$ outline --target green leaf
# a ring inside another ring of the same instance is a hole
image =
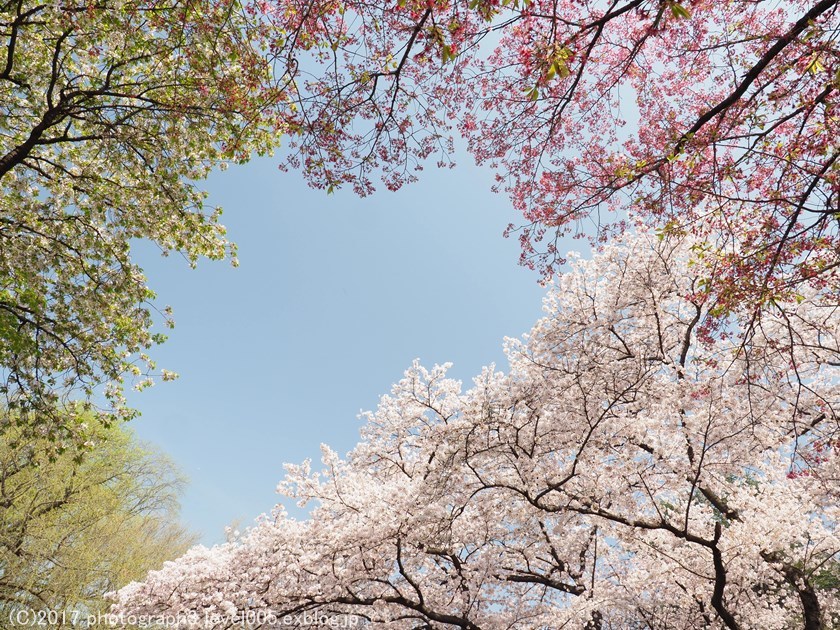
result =
[[[684,7],[678,3],[675,2],[670,5],[673,16],[678,19],[686,19],[690,18],[690,12]]]
[[[809,73],[813,75],[825,70],[825,66],[821,63],[819,55],[814,55],[810,61],[806,69]]]

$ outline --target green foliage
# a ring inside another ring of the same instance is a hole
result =
[[[684,7],[680,4],[676,2],[670,3],[670,8],[673,16],[678,19],[686,19],[690,18],[690,12]]]
[[[100,444],[79,458],[72,448],[55,457],[50,441],[17,428],[7,430],[0,444],[0,619],[9,620],[19,611],[74,610],[90,615],[109,610],[103,595],[145,575],[148,571],[181,554],[195,539],[177,523],[178,495],[183,483],[170,461],[137,441],[128,431],[117,426],[93,431]]]
[[[173,325],[168,309],[159,310],[142,271],[131,259],[130,243],[134,238],[155,242],[164,254],[178,251],[193,265],[202,257],[218,259],[235,254],[218,219],[222,210],[205,207],[205,194],[194,184],[227,160],[245,161],[252,152],[270,152],[280,132],[270,113],[283,99],[271,86],[271,71],[261,53],[260,25],[237,0],[215,2],[120,0],[91,3],[79,0],[58,3],[0,0],[0,357],[0,391],[8,408],[20,410],[25,418],[65,435],[79,427],[59,425],[51,413],[61,399],[107,400],[99,409],[100,421],[107,423],[133,416],[123,397],[123,377],[131,374],[142,389],[157,369],[146,351],[166,338],[150,330],[157,311],[166,325]],[[88,437],[73,436],[80,444]]]

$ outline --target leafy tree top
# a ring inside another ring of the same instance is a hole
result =
[[[89,400],[106,395],[101,418],[107,422],[132,416],[121,393],[125,374],[144,387],[156,366],[145,352],[166,337],[150,330],[157,307],[141,269],[131,260],[130,247],[135,238],[157,243],[163,253],[179,252],[193,265],[201,256],[216,259],[235,254],[218,219],[222,210],[205,206],[205,194],[195,185],[215,166],[247,159],[252,152],[269,152],[281,130],[276,117],[267,115],[283,102],[261,48],[261,25],[255,8],[235,0],[159,2],[155,0],[36,2],[17,0],[0,4],[0,129],[0,376],[0,394],[33,425],[46,425],[59,397],[83,397]],[[66,439],[78,427],[62,416],[51,426],[56,439]],[[171,325],[168,307],[159,319]]]
[[[7,429],[0,441],[0,613],[12,626],[38,622],[37,611],[51,611],[67,624],[80,623],[87,615],[108,612],[103,594],[145,574],[185,551],[196,539],[178,523],[178,499],[184,480],[169,460],[140,442],[122,426],[98,427],[92,417],[87,419],[93,422],[90,433],[98,441],[97,448],[80,459],[70,450],[56,456],[53,444],[45,436],[34,436],[23,427]],[[41,618],[42,622],[58,628],[55,616]]]

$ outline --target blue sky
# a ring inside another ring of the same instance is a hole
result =
[[[363,200],[344,190],[330,196],[307,188],[299,173],[280,173],[277,158],[264,158],[213,175],[207,184],[211,203],[221,205],[231,239],[239,245],[240,268],[234,269],[226,262],[202,261],[194,271],[179,257],[162,258],[149,247],[138,247],[138,256],[162,304],[173,305],[177,325],[168,342],[153,352],[159,366],[180,373],[180,378],[129,397],[143,415],[131,423],[136,433],[171,456],[191,480],[183,498],[183,521],[209,544],[222,541],[224,526],[234,521],[245,527],[279,500],[274,490],[283,473],[283,463],[319,458],[319,445],[325,442],[343,454],[358,441],[359,411],[371,408],[418,356],[425,365],[453,361],[452,375],[468,383],[482,365],[494,362],[503,367],[502,338],[524,334],[541,314],[542,294],[536,273],[519,267],[517,240],[501,237],[506,224],[518,221],[506,197],[489,192],[492,175],[463,159],[455,170],[427,170],[419,182],[395,193],[382,190]]]

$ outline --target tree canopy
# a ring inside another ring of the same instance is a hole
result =
[[[109,611],[103,594],[142,576],[185,551],[196,539],[177,522],[178,500],[183,480],[170,461],[141,443],[122,427],[95,430],[99,445],[80,461],[71,450],[56,456],[47,437],[35,437],[21,428],[7,428],[0,444],[0,614],[6,626],[45,625],[52,628],[81,626],[82,619]]]
[[[449,163],[452,133],[463,137],[476,160],[497,170],[497,190],[507,192],[525,222],[519,227],[523,262],[550,276],[562,260],[557,241],[568,232],[605,235],[626,228],[627,213],[665,230],[686,230],[700,237],[696,254],[717,281],[709,289],[723,311],[747,299],[758,307],[776,295],[790,296],[800,282],[818,283],[821,273],[840,264],[838,234],[840,191],[838,91],[840,84],[839,14],[837,0],[799,0],[781,3],[764,0],[411,0],[377,1],[300,0],[272,4],[271,20],[280,33],[271,50],[277,65],[295,82],[298,140],[290,164],[302,167],[314,185],[327,188],[349,183],[362,195],[372,191],[377,170],[390,189],[415,179],[427,158]],[[302,50],[310,50],[318,62],[300,63]]]
[[[346,616],[383,627],[756,628],[813,630],[838,623],[838,459],[840,200],[838,0],[697,0],[308,0],[268,1],[124,0],[41,4],[19,0],[0,3],[0,290],[0,391],[9,410],[0,427],[11,461],[0,473],[28,482],[36,510],[5,523],[10,564],[25,550],[22,541],[43,506],[63,506],[83,468],[108,465],[67,448],[106,437],[111,422],[131,417],[122,393],[126,374],[143,388],[156,367],[146,351],[164,338],[151,330],[156,319],[172,324],[130,254],[133,239],[146,239],[191,261],[235,254],[197,183],[214,167],[272,150],[283,133],[290,138],[286,164],[327,190],[349,183],[361,195],[372,192],[377,171],[391,190],[415,179],[429,158],[448,165],[459,133],[476,160],[497,170],[497,184],[522,215],[522,261],[551,276],[562,259],[556,245],[563,234],[591,232],[603,249],[562,277],[546,301],[546,316],[522,342],[509,341],[510,373],[487,367],[466,392],[440,368],[413,367],[367,420],[363,442],[344,459],[325,447],[323,473],[292,466],[281,488],[288,496],[317,504],[308,520],[292,520],[280,509],[237,540],[212,549],[199,548],[118,593],[117,612],[233,618],[245,611]],[[66,496],[41,503],[39,466],[66,465],[56,477]],[[49,593],[36,576],[9,593]],[[58,564],[49,558],[34,565],[52,586]],[[52,529],[86,522],[80,512]],[[100,392],[106,401],[90,415]]]
[[[6,43],[0,61],[0,359],[3,393],[9,407],[37,411],[31,422],[43,424],[58,398],[96,399],[95,391],[105,388],[104,421],[131,416],[121,393],[126,374],[142,388],[156,369],[146,351],[164,336],[151,330],[153,320],[172,321],[130,256],[132,239],[149,239],[166,252],[180,252],[191,262],[233,254],[217,216],[195,184],[215,166],[275,148],[281,136],[289,138],[285,166],[302,169],[312,184],[329,190],[350,183],[360,195],[373,191],[376,171],[391,190],[413,180],[428,159],[451,164],[452,134],[461,135],[475,159],[497,170],[497,190],[507,192],[524,220],[519,229],[523,262],[550,276],[562,261],[557,240],[569,231],[602,238],[628,228],[627,217],[639,217],[664,233],[687,232],[696,237],[695,260],[707,270],[704,291],[721,316],[744,301],[759,308],[776,298],[796,299],[800,283],[837,291],[824,276],[838,265],[838,32],[837,0],[775,2],[691,0],[404,0],[373,2],[327,0],[176,2],[151,0],[51,3],[0,2],[0,32]],[[73,423],[55,429],[72,434]]]
[[[154,303],[155,296],[131,256],[131,242],[142,238],[157,244],[163,253],[179,252],[193,265],[200,257],[219,258],[234,254],[218,219],[222,210],[208,207],[196,182],[227,160],[245,160],[254,151],[269,151],[279,131],[275,116],[268,120],[267,113],[282,103],[261,50],[259,22],[253,9],[235,0],[213,2],[138,0],[47,2],[12,0],[0,4],[0,168],[0,391],[8,408],[28,416],[30,425],[48,426],[57,438],[84,441],[71,417],[50,417],[59,399],[107,400],[99,409],[105,422],[132,417],[121,392],[126,374],[142,388],[156,369],[147,349],[166,337],[150,327],[172,322],[169,309]]]
[[[279,490],[304,504],[315,502],[308,520],[291,519],[280,506],[238,540],[212,549],[199,548],[118,593],[118,613],[219,616],[218,628],[252,610],[275,615],[345,616],[381,628],[590,628],[816,630],[840,623],[838,569],[840,308],[813,288],[791,302],[777,301],[756,319],[749,305],[730,313],[725,326],[698,335],[711,308],[695,295],[704,270],[692,263],[692,239],[659,238],[645,231],[606,246],[591,261],[578,261],[549,293],[545,316],[522,341],[508,340],[509,373],[486,367],[465,392],[439,365],[429,371],[416,364],[366,418],[362,441],[345,459],[323,446],[323,471],[312,472],[310,464],[291,466]]]

